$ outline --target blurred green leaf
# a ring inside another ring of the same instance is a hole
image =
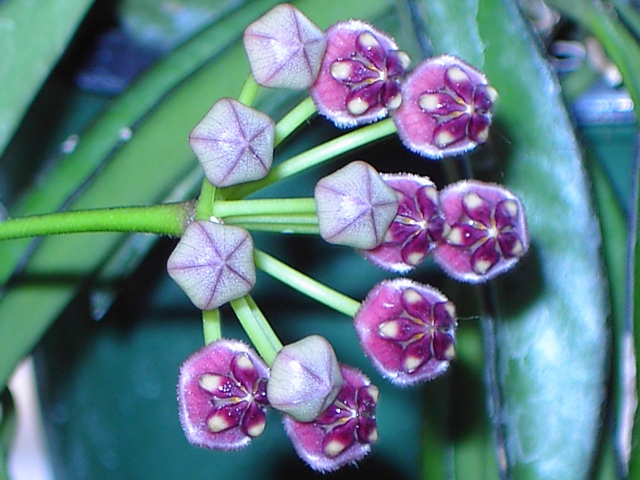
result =
[[[2,59],[0,63],[0,156],[15,131],[28,107],[47,76],[62,54],[78,25],[94,0],[62,0],[58,1],[20,0],[6,0],[0,4],[0,45],[2,45]]]
[[[501,403],[490,408],[490,414],[505,433],[505,443],[496,447],[504,453],[510,477],[520,479],[583,479],[590,474],[597,445],[605,387],[608,348],[606,286],[600,266],[598,221],[591,208],[591,198],[578,146],[561,98],[558,83],[540,53],[533,34],[522,18],[514,2],[509,0],[465,0],[463,7],[452,9],[447,1],[430,0],[419,3],[436,52],[455,53],[483,70],[500,94],[494,121],[495,129],[491,142],[499,176],[480,174],[505,184],[522,199],[526,209],[532,243],[531,250],[513,273],[496,283],[498,298],[496,336],[498,384],[487,386],[498,393]],[[471,165],[479,171],[480,165],[476,156]]]

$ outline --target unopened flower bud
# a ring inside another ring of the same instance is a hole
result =
[[[246,28],[243,38],[244,45],[254,77],[257,83],[265,87],[298,89],[303,90],[310,87],[316,79],[326,47],[326,40],[323,32],[301,12],[290,4],[279,4]]]
[[[253,242],[248,232],[239,227],[214,223],[209,221],[197,220],[188,225],[182,237],[167,262],[168,273],[184,291],[196,307],[202,310],[212,310],[230,301],[249,293],[255,284],[256,278],[253,250]]]
[[[310,422],[320,415],[336,398],[344,383],[336,356],[330,343],[322,337],[317,335],[312,335],[294,343],[284,346],[277,354],[271,367],[270,379],[267,385],[267,397],[272,407],[281,411],[302,422]]]
[[[323,239],[330,243],[339,244],[361,249],[373,249],[381,243],[388,228],[397,213],[398,201],[395,191],[385,183],[378,172],[370,165],[361,161],[355,161],[330,175],[323,178],[316,184],[315,195],[320,233]]]
[[[222,98],[216,102],[210,110],[191,132],[189,139],[190,145],[202,167],[208,180],[217,187],[224,187],[260,179],[267,175],[272,165],[275,130],[275,124],[269,116],[230,98]]]

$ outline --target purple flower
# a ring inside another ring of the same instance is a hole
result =
[[[266,386],[268,375],[268,368],[259,356],[247,345],[237,340],[221,339],[206,346],[189,357],[181,366],[178,385],[178,397],[181,425],[189,442],[202,447],[221,450],[236,450],[247,446],[251,440],[262,433],[266,424],[265,410],[268,404],[266,398]]]
[[[210,110],[190,133],[189,142],[192,149],[202,166],[206,177],[215,186],[224,187],[260,179],[267,175],[272,165],[275,130],[275,124],[269,116],[230,98],[222,98],[216,102]]]
[[[492,109],[497,96],[496,90],[489,85],[485,75],[459,58],[448,55],[442,55],[422,61],[402,84],[403,103],[395,112],[394,119],[401,140],[410,150],[427,157],[438,159],[463,153],[486,141],[492,116]]]
[[[253,242],[248,232],[243,228],[201,220],[196,220],[187,226],[183,235],[167,262],[168,273],[185,292],[195,306],[202,310],[212,310],[251,291],[256,281],[255,265],[253,255]]]
[[[337,358],[331,344],[324,338],[318,335],[311,335],[291,344],[284,346],[277,354],[271,366],[271,373],[267,386],[267,397],[270,405],[274,408],[289,415],[299,421],[306,422],[312,421],[328,407],[336,398],[344,384]]]
[[[375,414],[379,393],[378,388],[370,383],[369,379],[356,369],[342,365],[341,370],[345,383],[335,401],[314,422],[302,423],[285,414],[283,421],[285,429],[299,456],[316,471],[331,471],[336,470],[347,464],[362,459],[370,450],[370,446],[377,441],[378,435]]]
[[[323,32],[301,12],[290,4],[279,4],[246,28],[243,38],[244,45],[255,81],[260,85],[273,88],[307,89],[313,84],[318,74],[326,46],[326,42]]]
[[[441,293],[432,287],[418,283],[406,278],[399,278],[392,280],[385,280],[372,289],[356,314],[354,319],[355,327],[363,349],[379,372],[393,383],[400,386],[405,386],[432,379],[444,372],[455,354],[455,333],[456,325],[455,306]]]
[[[370,250],[380,244],[389,226],[397,213],[398,201],[395,191],[385,183],[378,172],[370,165],[361,161],[354,161],[336,172],[321,179],[316,185],[314,194],[317,205],[317,211],[320,234],[326,242]]]
[[[387,34],[360,20],[351,20],[338,23],[329,28],[326,33],[328,44],[318,77],[310,92],[319,112],[339,127],[344,128],[372,122],[385,117],[390,109],[397,109],[402,102],[400,83],[411,61],[406,53],[399,50],[393,39]]]
[[[399,204],[396,216],[387,231],[381,244],[372,250],[361,250],[362,255],[377,266],[389,270],[401,273],[406,273],[420,264],[435,247],[436,243],[441,239],[446,226],[440,207],[439,195],[436,187],[428,177],[423,177],[411,174],[381,174],[383,180],[398,193]]]
[[[460,281],[471,283],[480,283],[491,279],[512,268],[528,249],[529,240],[524,209],[519,199],[502,186],[469,180],[455,183],[442,190],[440,196],[442,208],[450,230],[433,252],[434,260],[452,277]]]

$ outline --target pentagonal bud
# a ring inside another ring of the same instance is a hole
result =
[[[244,45],[249,61],[252,73],[257,83],[265,87],[297,89],[307,89],[313,84],[318,73],[326,45],[324,33],[299,10],[288,4],[279,4],[246,28],[243,38]]]
[[[349,246],[361,249],[372,249],[379,245],[397,212],[398,206],[398,199],[394,190],[386,184],[377,171],[367,163],[360,161],[355,161],[319,181],[315,188],[315,194],[320,234],[327,242]]]
[[[253,251],[253,242],[248,232],[242,228],[205,221],[197,220],[188,225],[181,239],[168,260],[167,267],[169,275],[176,281],[195,305],[202,310],[214,309],[229,301],[245,295],[253,288],[256,278]]]
[[[189,138],[190,145],[203,168],[206,177],[214,186],[223,187],[260,179],[267,175],[272,165],[275,130],[275,124],[269,116],[230,98],[219,99],[192,131]]]
[[[334,401],[343,385],[343,380],[337,358],[331,345],[326,339],[317,335],[312,335],[294,343],[284,346],[277,354],[271,367],[271,373],[267,388],[267,397],[271,406],[302,422],[311,422]]]

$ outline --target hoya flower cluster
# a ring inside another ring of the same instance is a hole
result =
[[[361,20],[341,21],[323,32],[292,5],[280,4],[246,28],[243,40],[253,78],[260,87],[308,90],[319,113],[341,128],[352,128],[392,116],[400,139],[411,150],[432,160],[460,154],[487,141],[497,93],[482,73],[457,57],[446,55],[426,59],[411,70],[411,61],[388,34]],[[340,363],[327,339],[313,335],[279,348],[271,358],[244,342],[219,337],[187,359],[180,369],[178,396],[181,423],[189,442],[206,448],[232,450],[244,447],[265,430],[267,407],[282,413],[284,428],[299,456],[317,471],[331,471],[364,458],[378,438],[376,415],[379,391],[362,372]],[[523,205],[517,197],[502,186],[467,179],[439,189],[428,177],[407,173],[382,173],[364,161],[354,161],[318,181],[313,194],[319,236],[330,243],[350,247],[379,267],[404,275],[430,257],[451,277],[465,283],[483,283],[512,268],[527,251],[529,242]],[[403,277],[378,283],[355,309],[354,326],[363,351],[380,373],[396,386],[410,386],[436,377],[446,371],[455,354],[456,307],[440,290]],[[196,307],[207,312],[249,294],[256,281],[255,248],[249,231],[212,216],[195,220],[187,228],[167,264],[169,274],[180,285]],[[277,126],[267,115],[242,102],[227,97],[217,101],[191,133],[189,142],[210,185],[222,192],[241,183],[256,182],[268,176],[272,165]]]

